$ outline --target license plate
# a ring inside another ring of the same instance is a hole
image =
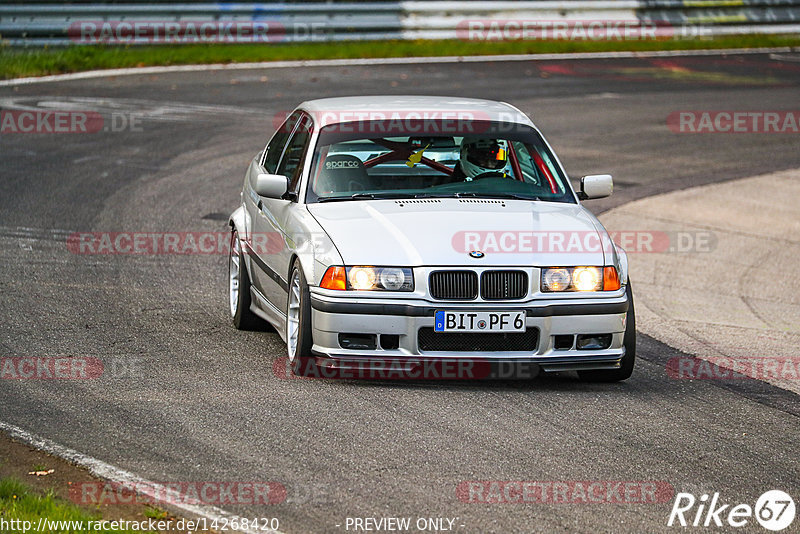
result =
[[[525,332],[525,319],[526,315],[525,311],[515,312],[470,312],[436,311],[434,331],[436,332]]]

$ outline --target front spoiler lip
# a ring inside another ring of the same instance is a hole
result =
[[[609,354],[569,356],[534,356],[482,357],[475,355],[461,357],[445,356],[441,357],[419,356],[398,357],[394,356],[381,357],[338,354],[326,354],[316,351],[311,351],[317,365],[329,369],[354,370],[364,369],[377,363],[390,365],[394,368],[405,370],[412,370],[422,365],[447,363],[472,362],[494,366],[507,365],[511,364],[535,366],[542,371],[548,372],[607,369],[619,369],[624,354]]]

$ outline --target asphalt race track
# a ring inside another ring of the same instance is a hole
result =
[[[609,172],[615,177],[615,195],[587,205],[598,213],[634,199],[687,187],[799,167],[798,134],[680,134],[667,128],[667,115],[680,110],[797,110],[800,76],[797,54],[729,56],[268,69],[123,76],[0,88],[0,109],[90,109],[138,121],[137,128],[87,134],[0,134],[0,357],[82,356],[101,359],[106,372],[93,380],[0,380],[0,419],[154,481],[276,481],[286,486],[286,502],[270,506],[239,504],[221,507],[245,517],[278,517],[282,532],[346,532],[346,517],[453,518],[456,532],[666,532],[672,502],[609,504],[486,504],[461,502],[455,489],[464,481],[654,481],[694,495],[718,492],[726,504],[753,503],[764,491],[778,489],[800,496],[800,403],[796,395],[759,381],[671,380],[664,362],[679,353],[655,340],[640,336],[637,367],[631,380],[615,385],[583,384],[572,373],[526,381],[461,382],[399,382],[284,379],[272,369],[286,349],[275,332],[236,332],[227,311],[226,255],[81,255],[67,249],[66,236],[76,231],[225,231],[226,217],[236,207],[246,165],[274,131],[276,118],[308,98],[363,94],[439,94],[506,100],[533,116],[572,176]]]

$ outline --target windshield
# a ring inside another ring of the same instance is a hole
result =
[[[457,122],[446,129],[428,126],[423,120],[418,124],[403,123],[403,128],[395,128],[379,122],[366,122],[335,124],[322,128],[315,151],[306,199],[308,203],[383,198],[427,198],[460,197],[503,198],[575,203],[574,197],[561,170],[539,134],[529,126],[490,122],[478,123],[474,121],[460,127]]]

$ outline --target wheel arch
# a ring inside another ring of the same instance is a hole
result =
[[[315,258],[312,247],[305,246],[301,246],[292,251],[288,263],[288,268],[286,274],[287,283],[290,280],[292,269],[296,261],[300,263],[300,268],[305,278],[306,282],[309,286],[316,286],[318,282],[315,276]]]
[[[228,224],[231,230],[237,230],[240,235],[246,235],[245,230],[245,215],[243,206],[239,206],[230,216],[228,220]]]
[[[244,206],[239,206],[231,215],[228,220],[228,225],[232,234],[235,230],[240,237],[240,241],[247,241],[246,220],[246,214]],[[252,281],[252,270],[251,270],[249,254],[244,254],[244,265],[248,275]]]
[[[290,281],[291,277],[291,273],[295,262],[299,262],[301,272],[302,270],[307,285],[311,286],[316,284],[315,283],[313,268],[313,257],[304,259],[302,255],[295,251],[292,254],[288,263],[287,281]]]

